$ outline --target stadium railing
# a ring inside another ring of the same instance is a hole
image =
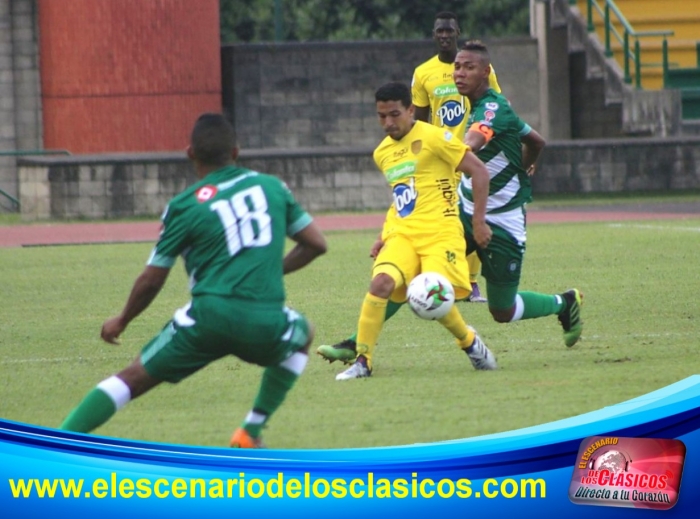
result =
[[[612,36],[623,46],[623,56],[624,82],[630,85],[633,81],[631,69],[634,65],[634,84],[637,89],[641,89],[641,67],[663,67],[664,71],[672,65],[668,61],[668,49],[667,38],[674,35],[674,30],[635,31],[613,0],[587,0],[587,28],[589,32],[595,32],[594,17],[594,12],[597,12],[604,22],[604,33],[605,55],[611,58],[614,54],[611,45]],[[639,39],[649,37],[663,37],[662,50],[662,62],[643,62],[641,58],[641,49]],[[622,27],[622,35],[615,26],[615,22]],[[576,0],[568,0],[571,5],[576,4]],[[630,39],[634,39],[634,44],[632,49],[630,43]]]

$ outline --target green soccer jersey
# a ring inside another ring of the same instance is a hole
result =
[[[262,302],[283,303],[285,296],[283,278],[283,259],[286,236],[292,236],[310,224],[312,219],[297,203],[286,185],[275,177],[235,166],[228,166],[211,173],[173,198],[163,213],[160,237],[148,261],[148,265],[169,268],[173,266],[178,255],[182,255],[190,282],[190,289],[193,297],[204,294],[226,296]]]
[[[486,126],[494,133],[481,150],[476,151],[477,156],[484,162],[489,173],[490,181],[487,205],[487,222],[503,227],[519,242],[525,242],[524,217],[522,207],[531,200],[531,181],[522,165],[522,151],[521,138],[532,130],[513,110],[505,97],[489,88],[484,95],[473,104],[467,127],[468,132],[473,124]],[[459,193],[463,210],[469,215],[473,214],[472,181],[467,175],[462,175]]]

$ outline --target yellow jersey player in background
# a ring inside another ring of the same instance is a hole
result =
[[[489,179],[485,166],[460,139],[449,131],[415,120],[410,88],[402,83],[388,83],[377,90],[375,97],[379,121],[387,135],[374,152],[374,160],[392,189],[394,202],[388,211],[380,238],[371,249],[375,258],[370,286],[361,307],[354,361],[350,367],[336,376],[337,381],[367,377],[372,374],[373,352],[383,325],[389,300],[399,303],[406,302],[406,289],[411,280],[421,272],[436,272],[443,275],[452,283],[457,298],[467,297],[471,290],[464,251],[464,229],[459,218],[459,207],[457,203],[457,186],[463,172],[472,178],[474,201],[473,227],[477,243],[483,247],[488,246],[492,233],[485,221]],[[454,305],[446,316],[438,320],[455,338],[459,347],[466,352],[474,367],[483,370],[496,369],[497,365],[494,357],[472,328],[467,325]],[[320,346],[317,352],[325,357],[337,351],[331,346]]]
[[[454,60],[457,54],[460,31],[455,13],[445,11],[437,14],[434,21],[433,36],[438,48],[438,54],[421,64],[415,69],[412,82],[412,100],[415,107],[415,119],[428,122],[438,127],[449,130],[462,140],[466,133],[466,124],[471,108],[468,98],[459,94],[453,80]],[[477,302],[486,302],[480,291],[477,280],[481,267],[481,263],[476,252],[468,254],[470,281],[473,289],[468,301]],[[489,78],[490,87],[497,92],[501,92],[495,73],[492,68]]]

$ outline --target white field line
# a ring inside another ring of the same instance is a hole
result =
[[[83,357],[82,356],[72,357],[56,357],[52,358],[44,357],[20,358],[14,359],[4,359],[0,360],[0,365],[17,364],[44,363],[70,363],[95,361],[116,360],[133,359],[133,355],[126,356],[122,355],[118,356]]]
[[[612,224],[608,224],[608,227],[617,228],[631,228],[645,230],[656,230],[675,231],[679,231],[700,232],[700,227],[691,227],[669,226],[658,225],[640,224],[631,224],[616,223]]]
[[[126,356],[125,356],[73,357],[34,357],[28,358],[6,359],[0,360],[0,365],[24,364],[37,363],[71,363],[96,361],[133,359],[133,355]],[[588,335],[584,334],[583,340],[597,340],[602,339],[606,340],[629,339],[662,338],[692,336],[696,337],[698,332],[666,332],[662,333],[633,334],[617,335]],[[552,342],[553,338],[549,337],[540,339],[530,339],[526,340],[517,337],[499,338],[498,343],[547,343]],[[401,347],[412,348],[425,347],[425,344],[406,343]],[[557,335],[556,339],[560,339]]]
[[[655,333],[639,334],[613,335],[587,335],[584,331],[581,341],[603,340],[636,339],[659,338],[683,337],[690,336],[697,337],[697,332],[673,332]],[[520,344],[535,343],[539,344],[544,343],[550,343],[554,341],[560,341],[559,335],[540,339],[529,339],[525,340],[521,338],[515,337],[501,338],[497,339],[497,343],[507,343]],[[420,345],[413,343],[407,343],[402,346],[406,348],[424,348],[425,344]]]

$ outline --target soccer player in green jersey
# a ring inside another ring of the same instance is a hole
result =
[[[275,177],[236,166],[234,162],[238,154],[234,129],[221,114],[202,114],[195,123],[187,153],[200,180],[172,199],[163,213],[161,233],[144,270],[136,280],[121,313],[103,323],[101,338],[113,345],[131,321],[149,306],[164,284],[178,256],[182,256],[190,280],[191,302],[176,312],[158,335],[145,345],[141,353],[128,367],[99,383],[66,418],[60,428],[71,431],[89,432],[106,422],[121,407],[164,381],[176,383],[216,360],[230,354],[264,367],[261,385],[251,410],[231,438],[231,447],[255,448],[262,446],[261,430],[279,407],[306,366],[314,329],[305,317],[286,306],[283,276],[302,268],[326,251],[326,240],[308,213],[299,206],[285,184]],[[284,250],[286,236],[297,243],[285,257]]]
[[[479,248],[474,241],[472,226],[473,203],[471,179],[463,174],[460,186],[461,215],[469,250],[477,250],[482,262],[482,273],[486,280],[488,307],[495,321],[504,323],[553,315],[557,315],[563,329],[566,346],[572,346],[581,338],[582,328],[580,310],[582,299],[578,289],[572,289],[557,295],[544,294],[518,290],[526,240],[525,203],[531,201],[531,184],[528,172],[535,163],[545,143],[543,138],[519,118],[505,97],[493,90],[489,85],[490,59],[486,46],[477,40],[465,43],[455,59],[454,81],[459,92],[469,98],[472,108],[464,141],[485,164],[489,172],[490,181],[486,220],[493,233],[492,239],[486,247]]]
[[[436,15],[433,28],[433,36],[438,48],[437,54],[417,67],[414,72],[411,87],[416,120],[426,121],[434,125],[448,130],[461,139],[465,136],[467,119],[471,109],[469,99],[459,94],[453,80],[454,60],[458,50],[458,41],[460,30],[456,15],[452,12],[444,11]],[[482,295],[477,281],[481,266],[478,256],[474,251],[467,256],[472,291],[466,301],[485,303],[486,299]],[[496,92],[502,92],[492,67],[489,78],[490,85]]]

